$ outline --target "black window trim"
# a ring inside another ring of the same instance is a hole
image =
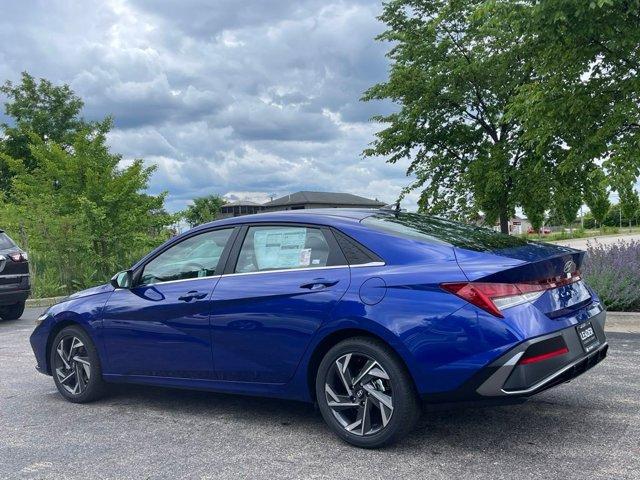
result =
[[[331,226],[332,233],[334,233],[334,237],[338,246],[342,251],[347,262],[351,267],[374,266],[379,266],[386,265],[386,261],[380,256],[370,249],[349,235],[337,228]],[[337,236],[342,236],[349,242],[355,245],[367,258],[369,262],[361,263],[357,263],[348,258],[347,252],[343,250],[338,241]]]

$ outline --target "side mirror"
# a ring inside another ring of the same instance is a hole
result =
[[[111,278],[110,283],[114,288],[119,289],[129,289],[132,287],[133,279],[132,270],[122,271],[117,273]]]

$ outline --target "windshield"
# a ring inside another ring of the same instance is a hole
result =
[[[0,231],[0,250],[9,249],[14,248],[15,246],[14,242],[4,233]]]
[[[493,252],[501,250],[521,247],[530,244],[526,240],[516,237],[502,234],[489,229],[415,213],[406,213],[402,212],[397,215],[385,214],[379,214],[363,219],[362,223],[376,229],[388,232],[404,238],[444,244],[476,251]]]

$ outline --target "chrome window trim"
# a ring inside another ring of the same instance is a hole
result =
[[[310,267],[286,269],[270,270],[250,272],[241,272],[200,277],[168,281],[149,284],[140,284],[133,288],[144,287],[151,287],[157,285],[163,285],[198,280],[212,279],[216,278],[236,276],[241,276],[261,274],[281,273],[305,271],[314,271],[332,269],[348,268],[377,267],[385,266],[386,262],[370,262],[365,264],[351,265],[344,265],[317,267]]]
[[[365,264],[362,264],[350,265],[351,268],[370,267],[379,267],[386,266],[386,263],[382,261],[375,261],[373,262],[369,262]]]
[[[335,269],[348,268],[348,265],[338,265],[336,266],[330,266],[308,267],[299,268],[283,269],[266,270],[262,271],[246,272],[237,272],[228,274],[224,274],[225,277],[236,276],[241,276],[261,274],[280,273],[292,272],[309,271],[317,271],[322,270]]]
[[[259,274],[282,273],[289,272],[310,271],[314,271],[332,269],[350,268],[359,267],[364,267],[383,266],[386,264],[383,262],[371,262],[366,264],[352,265],[342,265],[328,266],[308,267],[299,268],[283,269],[279,269],[249,272],[238,272],[227,274],[222,275],[226,277],[233,276],[254,275]]]

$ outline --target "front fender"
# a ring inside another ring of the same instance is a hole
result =
[[[106,353],[102,336],[102,310],[112,292],[104,292],[100,294],[68,300],[53,306],[46,311],[44,320],[36,326],[30,338],[30,342],[36,358],[38,371],[51,375],[51,370],[47,353],[55,336],[63,328],[70,325],[77,325],[84,329],[93,341],[103,365],[106,361]]]

